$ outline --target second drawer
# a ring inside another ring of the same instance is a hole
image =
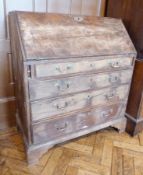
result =
[[[117,72],[102,74],[83,75],[65,78],[63,78],[56,80],[43,80],[31,79],[29,80],[30,98],[32,100],[36,100],[44,98],[56,97],[62,95],[73,93],[75,93],[88,90],[97,89],[95,90],[109,86],[120,84],[128,83],[131,81],[132,71],[130,68],[129,70],[117,71]]]

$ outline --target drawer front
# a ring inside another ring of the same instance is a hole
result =
[[[119,104],[116,104],[95,109],[92,109],[89,111],[68,116],[61,118],[60,118],[37,124],[34,124],[32,128],[33,128],[33,140],[35,144],[40,143],[45,141],[49,141],[62,137],[66,136],[68,134],[73,133],[77,133],[77,131],[80,131],[85,130],[91,128],[95,126],[117,118],[120,117],[121,113],[125,111],[125,109],[124,104]]]
[[[124,102],[127,98],[129,89],[129,85],[124,85],[117,88],[109,88],[96,91],[92,91],[84,93],[77,94],[70,96],[62,98],[59,98],[44,100],[39,101],[31,102],[31,106],[32,120],[34,121],[42,119],[48,117],[52,117],[56,115],[60,115],[62,114],[71,112],[77,110],[88,108],[95,106],[111,103],[120,102],[118,101],[124,100]]]
[[[34,76],[37,78],[44,78],[54,76],[64,75],[69,74],[85,72],[92,71],[97,72],[107,70],[115,70],[121,68],[127,67],[131,67],[133,59],[132,58],[124,57],[126,58],[122,57],[118,58],[118,56],[115,60],[115,58],[110,58],[102,60],[97,60],[89,58],[90,59],[86,58],[86,60],[78,61],[73,61],[57,63],[50,63],[38,64],[34,66]]]
[[[35,100],[47,97],[56,97],[62,95],[79,92],[83,91],[96,89],[97,90],[101,88],[102,88],[114,85],[118,85],[126,83],[128,83],[131,81],[132,71],[130,68],[129,70],[119,71],[111,73],[102,74],[94,75],[96,74],[85,76],[87,75],[75,76],[76,77],[63,78],[56,80],[29,80],[30,98],[31,100]]]

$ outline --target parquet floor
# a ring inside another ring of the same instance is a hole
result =
[[[23,144],[20,134],[14,129],[6,132],[0,132],[0,175],[143,175],[143,133],[140,134],[132,139],[127,133],[120,134],[112,128],[109,128],[104,130],[94,133],[55,147],[41,157],[40,161],[37,165],[27,166],[25,159]]]

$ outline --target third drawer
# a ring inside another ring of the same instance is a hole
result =
[[[48,99],[31,102],[31,108],[32,120],[35,121],[40,120],[46,118],[52,118],[56,116],[57,115],[61,115],[75,111],[87,108],[90,108],[94,106],[101,106],[105,104],[114,103],[120,102],[120,101],[124,100],[125,103],[127,100],[129,89],[129,85],[121,85],[123,86],[116,87],[112,87],[95,91],[91,91],[77,94],[66,96],[67,97]]]

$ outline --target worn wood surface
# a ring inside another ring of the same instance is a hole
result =
[[[22,1],[16,0],[10,1],[12,0],[0,0],[0,99],[1,103],[0,105],[4,107],[5,108],[7,108],[9,102],[11,99],[11,102],[15,103],[14,95],[13,91],[14,87],[12,70],[11,65],[12,60],[11,59],[10,39],[9,36],[9,27],[8,20],[7,16],[10,11],[15,10],[21,10],[39,12],[53,12],[71,14],[83,15],[104,16],[104,11],[106,0],[59,0],[61,1],[53,0],[26,0]],[[10,127],[15,126],[15,118],[13,114],[7,109],[5,114],[1,115],[1,111],[0,114],[0,129],[2,129]]]
[[[56,76],[65,76],[68,74],[77,74],[87,72],[91,72],[91,71],[95,73],[109,71],[107,70],[111,71],[119,69],[124,69],[131,68],[133,64],[133,60],[132,57],[120,56],[100,56],[96,57],[84,57],[86,58],[81,57],[77,59],[76,57],[74,60],[74,58],[66,60],[65,59],[59,60],[57,63],[57,60],[47,61],[48,60],[44,61],[34,62],[34,66],[30,61],[31,65],[31,76],[32,78],[41,79],[53,78]]]
[[[1,110],[0,113],[0,129],[3,129],[14,126],[16,125],[15,120],[14,113],[12,114],[8,108],[9,104],[9,100],[11,103],[15,103],[14,92],[13,94],[14,88],[14,84],[13,80],[11,53],[10,43],[9,30],[9,25],[7,16],[10,11],[15,10],[21,10],[39,12],[52,12],[59,13],[74,14],[78,15],[82,14],[83,15],[104,16],[104,11],[106,0],[60,0],[60,4],[58,0],[26,0],[22,1],[16,0],[10,1],[12,0],[0,0],[0,106],[4,108],[5,112],[6,113],[1,113]]]
[[[125,133],[119,134],[114,130],[109,128],[74,140],[70,141],[69,143],[63,144],[51,149],[42,156],[39,162],[35,165],[28,166],[25,160],[25,153],[23,147],[23,141],[21,135],[15,131],[11,130],[6,132],[0,133],[0,174],[3,175],[12,175],[10,174],[19,175],[81,175],[121,175],[125,174],[141,175],[143,174],[143,170],[142,166],[143,162],[143,132],[133,138]]]
[[[18,128],[22,132],[26,149],[28,163],[36,163],[42,154],[55,145],[101,129],[110,126],[116,127],[120,131],[124,132],[126,122],[124,115],[126,105],[129,91],[135,57],[136,53],[132,44],[121,21],[107,18],[85,17],[81,18],[73,16],[66,15],[17,12],[12,12],[10,15],[10,24],[11,30],[10,32],[12,39],[11,43],[13,55],[13,67],[16,86],[15,90],[17,102],[17,120]],[[45,84],[45,90],[40,89]]]
[[[18,36],[17,23],[16,25],[15,16],[14,14],[10,16],[9,17],[9,25],[11,29],[10,32],[11,40],[12,58],[12,63],[14,76],[15,88],[16,106],[16,115],[19,115],[19,119],[21,122],[23,130],[23,132],[26,137],[28,142],[30,143],[30,129],[28,126],[29,121],[28,108],[27,104],[28,98],[27,99],[28,94],[27,90],[28,88],[27,83],[28,83],[26,79],[27,79],[27,68],[22,61],[23,59],[23,53],[21,49],[20,48],[21,44],[21,40]]]
[[[48,80],[30,79],[29,81],[30,97],[31,101],[36,100],[43,98],[57,97],[65,94],[69,94],[76,93],[89,90],[99,90],[99,89],[111,86],[118,86],[122,84],[126,84],[130,83],[132,75],[132,71],[130,68],[129,70],[125,70],[111,73],[112,72],[99,74],[94,74],[84,75],[74,76],[66,78],[56,79]],[[79,85],[80,83],[80,87]]]
[[[123,85],[116,88],[112,88],[103,89],[96,91],[91,91],[74,95],[68,96],[64,98],[58,98],[42,100],[31,102],[31,106],[32,120],[35,121],[46,118],[51,117],[55,117],[55,115],[62,115],[71,112],[79,110],[81,111],[86,108],[91,108],[95,106],[101,106],[105,104],[114,103],[121,101],[122,101],[126,102],[127,100],[128,95],[129,87],[128,85]]]
[[[61,138],[67,135],[72,133],[76,133],[79,131],[80,131],[94,127],[103,123],[105,123],[108,121],[114,120],[118,118],[124,113],[125,109],[124,104],[120,103],[116,103],[118,104],[114,104],[91,109],[82,113],[81,112],[76,114],[77,115],[71,115],[48,121],[45,121],[41,123],[33,125],[33,140],[35,144],[53,140],[59,138]]]
[[[82,17],[65,15],[53,14],[27,13],[21,12],[17,12],[17,21],[19,25],[19,28],[23,42],[23,48],[25,52],[25,59],[45,59],[74,57],[87,56],[92,56],[105,55],[124,54],[135,53],[134,47],[121,21],[120,20],[104,18],[92,17],[80,16]]]

